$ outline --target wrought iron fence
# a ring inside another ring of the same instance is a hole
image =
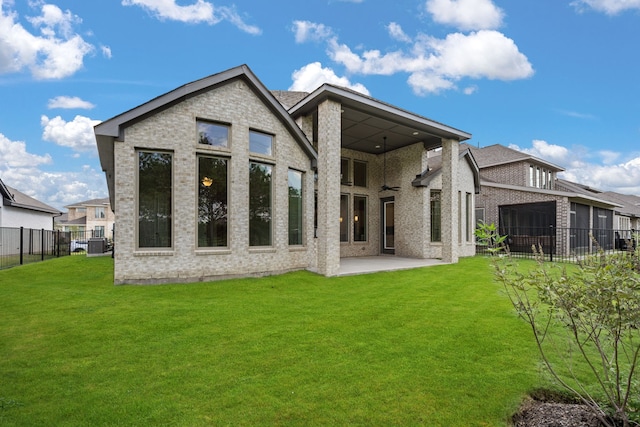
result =
[[[71,237],[69,232],[24,228],[14,228],[0,227],[0,269],[2,269],[68,255],[70,254]]]
[[[99,252],[109,252],[113,247],[113,231],[106,232],[101,230],[83,230],[81,231],[69,231],[70,237],[70,250],[71,254],[81,254],[98,251]],[[94,246],[90,252],[89,245]]]
[[[522,258],[534,258],[533,246],[542,249],[545,259],[552,261],[576,261],[587,255],[592,254],[601,249],[605,251],[633,251],[636,246],[636,230],[594,229],[551,227],[500,227],[499,234],[507,237],[506,241],[512,256]],[[477,243],[476,252],[482,254],[488,253],[487,247]]]

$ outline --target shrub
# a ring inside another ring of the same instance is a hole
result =
[[[544,262],[542,247],[533,247],[536,257],[536,266],[523,273],[508,255],[509,251],[502,237],[497,235],[495,227],[481,225],[477,234],[492,242],[499,242],[494,248],[493,254],[503,252],[507,256],[494,256],[495,277],[503,286],[519,316],[528,322],[544,363],[553,377],[564,387],[592,409],[604,425],[613,427],[615,421],[629,427],[640,390],[636,372],[640,350],[640,251],[607,254],[601,249],[594,255],[587,257],[578,264],[578,268],[569,269]],[[584,370],[578,369],[580,361],[588,367]]]

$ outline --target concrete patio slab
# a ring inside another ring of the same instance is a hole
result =
[[[439,259],[419,259],[380,255],[380,256],[340,258],[340,267],[338,272],[338,276],[343,276],[372,273],[376,272],[402,270],[438,265],[445,265],[446,263]]]

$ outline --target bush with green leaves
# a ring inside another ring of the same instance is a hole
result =
[[[511,258],[503,237],[498,235],[494,225],[481,224],[476,234],[479,238],[493,243],[491,248],[494,255],[495,278],[502,284],[518,315],[530,325],[544,364],[555,380],[593,410],[605,426],[624,425],[639,425],[637,412],[640,395],[640,384],[637,371],[640,352],[640,251],[607,253],[601,249],[595,254],[580,260],[577,267],[544,262],[543,247],[533,247],[537,263],[531,268],[524,268]]]

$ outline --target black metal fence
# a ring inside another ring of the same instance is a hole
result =
[[[613,251],[633,251],[636,246],[636,230],[592,229],[553,227],[533,228],[512,227],[514,228],[499,228],[499,234],[507,237],[506,241],[512,256],[522,258],[534,258],[533,246],[542,249],[545,259],[552,261],[576,261],[585,256],[596,252],[601,249],[608,252]],[[482,254],[488,253],[487,246],[477,243],[476,252]]]
[[[71,237],[69,232],[56,231],[40,229],[0,227],[0,269],[2,269],[68,255],[70,255]]]

